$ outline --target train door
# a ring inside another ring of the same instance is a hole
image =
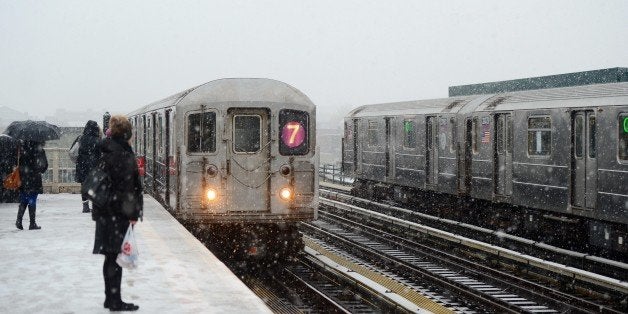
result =
[[[464,169],[462,181],[461,191],[463,194],[467,194],[470,192],[471,184],[471,180],[472,172],[471,172],[473,148],[474,132],[472,120],[469,118],[467,118],[465,124],[465,131],[463,159],[463,167]]]
[[[162,113],[157,113],[155,116],[155,152],[156,150],[155,159],[155,189],[161,200],[165,202],[167,191],[166,181],[167,173],[167,163],[164,140],[165,138],[164,118]]]
[[[393,137],[394,139],[393,128],[394,120],[390,117],[385,117],[385,156],[386,174],[386,178],[394,178],[394,148]]]
[[[494,149],[494,173],[495,181],[494,191],[496,195],[508,196],[512,195],[512,143],[513,139],[512,126],[512,118],[510,113],[503,114],[496,114],[494,117],[495,134]]]
[[[167,163],[167,168],[165,178],[166,193],[165,194],[165,203],[169,205],[171,208],[175,208],[176,203],[174,199],[174,191],[175,191],[173,183],[177,180],[174,176],[176,174],[176,167],[172,153],[172,136],[171,132],[173,132],[174,128],[171,128],[171,123],[172,109],[165,110],[165,127],[164,125],[165,133],[164,132],[165,140],[165,159]]]
[[[232,108],[228,110],[225,124],[226,131],[230,133],[231,145],[227,152],[229,174],[227,179],[230,201],[226,204],[231,204],[232,208],[226,208],[232,211],[270,211],[270,161],[271,157],[270,150],[270,133],[269,126],[270,114],[267,109],[257,108]]]
[[[425,166],[426,176],[426,185],[434,185],[437,183],[438,167],[438,140],[437,142],[438,134],[438,126],[437,121],[435,116],[428,116],[426,119],[426,162]]]
[[[593,111],[575,111],[572,115],[572,152],[571,156],[572,174],[571,186],[572,202],[573,206],[590,209],[594,209],[596,204],[597,172],[596,149],[596,117]]]
[[[358,119],[354,119],[353,122],[353,158],[354,174],[358,173],[361,168],[359,158],[359,144],[360,140],[359,133],[359,124],[360,120]]]

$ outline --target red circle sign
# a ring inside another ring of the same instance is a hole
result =
[[[294,148],[300,145],[304,142],[305,138],[305,129],[301,123],[297,121],[292,121],[287,123],[283,126],[281,134],[281,138],[283,143],[290,148]]]

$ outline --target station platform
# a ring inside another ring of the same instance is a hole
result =
[[[91,219],[91,214],[81,212],[82,205],[79,194],[43,194],[38,197],[37,212],[37,221],[42,230],[28,230],[28,210],[23,221],[25,230],[18,230],[15,225],[18,204],[12,203],[0,203],[0,313],[109,313],[108,309],[103,308],[104,294],[104,284],[102,274],[103,256],[92,254],[95,224]],[[145,194],[144,205],[144,220],[136,224],[135,231],[139,249],[139,267],[132,270],[124,269],[121,288],[123,300],[140,306],[139,313],[272,313],[261,299],[247,287],[220,261],[196,239],[157,202],[151,197]]]

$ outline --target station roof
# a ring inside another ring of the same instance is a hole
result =
[[[494,94],[509,92],[553,88],[597,84],[623,82],[628,82],[628,68],[617,67],[613,68],[571,73],[546,76],[535,77],[484,83],[454,86],[449,86],[449,97],[471,95]]]

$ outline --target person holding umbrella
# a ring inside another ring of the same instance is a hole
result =
[[[5,131],[5,134],[22,141],[19,159],[20,157],[19,169],[21,180],[21,185],[19,189],[19,203],[16,224],[17,229],[23,230],[22,219],[26,209],[28,206],[30,222],[29,230],[33,230],[42,229],[35,222],[37,195],[43,193],[42,174],[48,169],[48,164],[46,154],[43,148],[45,141],[59,138],[59,128],[44,121],[37,121],[28,120],[24,121],[15,121],[10,124]]]
[[[45,142],[25,141],[20,152],[20,163],[19,168],[22,184],[19,190],[19,197],[20,201],[18,209],[16,224],[17,229],[23,230],[22,221],[23,216],[27,206],[29,211],[29,220],[30,218],[29,230],[36,230],[42,228],[36,224],[35,218],[36,216],[36,203],[38,194],[43,193],[42,175],[48,168],[47,156],[43,148]]]

